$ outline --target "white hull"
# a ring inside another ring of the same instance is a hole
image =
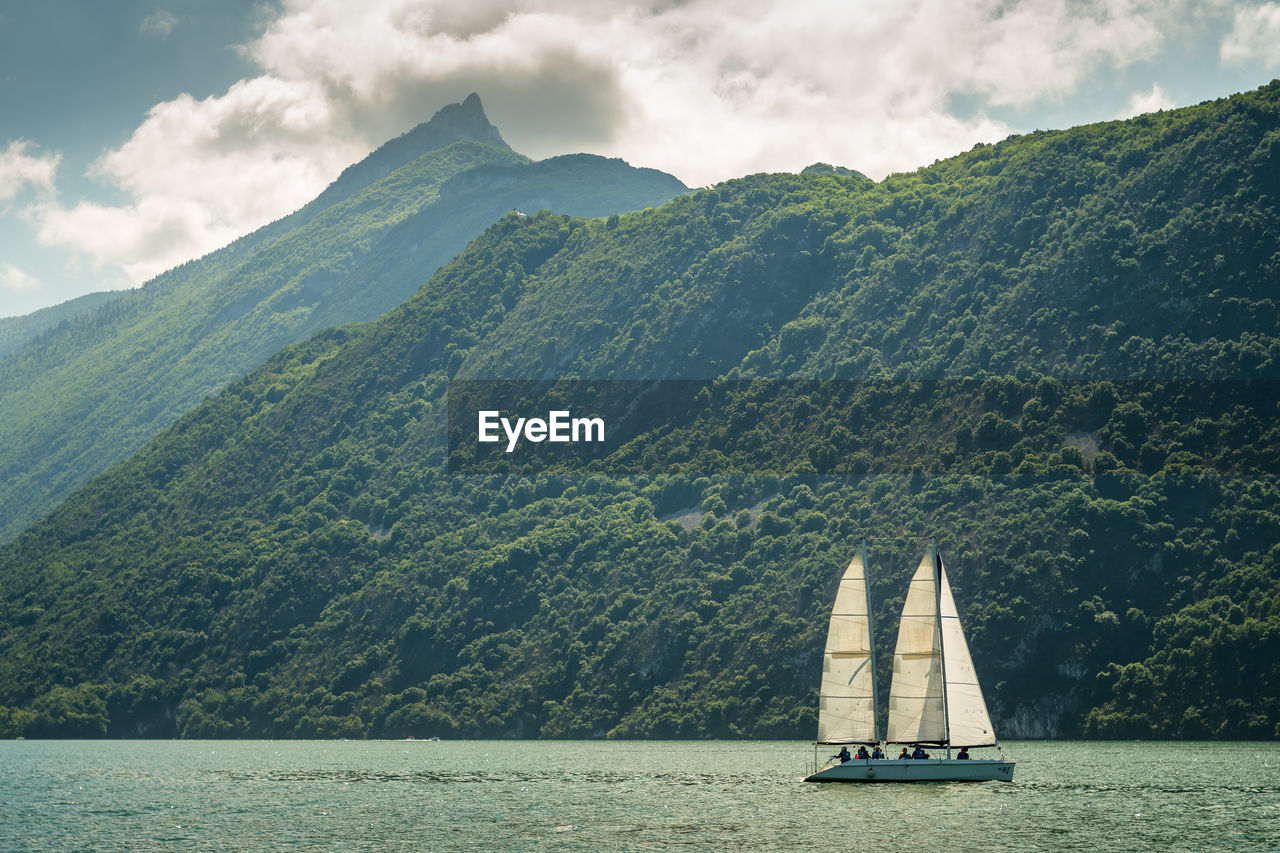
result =
[[[989,759],[958,759],[886,760],[854,759],[845,763],[829,766],[807,777],[804,781],[817,782],[899,782],[922,781],[1011,781],[1015,762]]]

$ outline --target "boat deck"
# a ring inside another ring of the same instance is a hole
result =
[[[814,782],[898,782],[921,781],[1011,781],[1015,765],[1013,761],[994,759],[889,759],[885,760],[853,759],[846,762],[825,767],[804,780]]]

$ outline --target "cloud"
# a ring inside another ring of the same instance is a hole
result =
[[[170,12],[163,9],[157,9],[152,13],[145,17],[140,24],[139,32],[144,35],[155,35],[166,39],[179,24],[179,19]]]
[[[1124,110],[1116,117],[1121,119],[1130,118],[1142,114],[1173,108],[1175,104],[1172,98],[1156,83],[1149,91],[1136,93],[1130,97]]]
[[[550,146],[559,154],[567,137],[602,142],[609,139],[618,121],[623,94],[617,87],[619,53],[601,42],[602,28],[608,28],[611,17],[586,4],[574,9],[573,3],[523,4],[530,8],[508,9],[501,4],[481,3],[464,9],[446,0],[391,0],[355,9],[348,3],[322,0],[291,4],[244,52],[269,74],[287,80],[307,80],[321,87],[333,110],[348,117],[351,127],[371,146],[427,117],[448,100],[459,100],[471,91],[478,91],[491,114],[503,117],[503,129]]]
[[[1253,61],[1261,61],[1267,69],[1280,68],[1280,3],[1273,2],[1250,8],[1243,8],[1235,10],[1232,30],[1224,37],[1220,47],[1220,58],[1224,64],[1242,64]]]
[[[30,188],[42,195],[52,195],[60,157],[57,153],[45,154],[31,154],[35,147],[30,141],[18,139],[10,142],[0,154],[0,202],[12,201]]]
[[[103,155],[91,166],[89,174],[125,192],[133,202],[114,206],[84,201],[69,207],[51,203],[33,207],[27,216],[37,223],[37,237],[43,245],[68,247],[88,255],[97,266],[119,267],[137,284],[177,264],[206,253],[305,204],[344,168],[370,148],[331,113],[321,92],[304,81],[288,81],[266,76],[238,82],[223,95],[198,100],[187,95],[156,105],[124,145]]]
[[[344,167],[367,151],[368,146],[352,130],[344,116],[334,114],[323,92],[305,80],[291,81],[265,76],[235,83],[225,95],[198,100],[186,95],[153,107],[142,124],[124,145],[102,156],[93,165],[90,172],[140,199],[171,200],[177,208],[191,202],[206,210],[211,221],[262,223],[304,204]]]
[[[1160,49],[1166,5],[1150,0],[868,0],[851,5],[819,0],[659,0],[646,4],[581,0],[525,0],[521,2],[434,0],[287,0],[242,52],[261,73],[201,100],[187,95],[155,105],[126,143],[97,159],[90,174],[128,196],[125,205],[45,203],[33,214],[42,243],[74,248],[141,281],[175,263],[204,253],[307,202],[352,161],[471,91],[479,92],[490,115],[515,148],[536,157],[586,150],[664,169],[695,185],[758,171],[797,170],[814,161],[840,163],[879,178],[1007,135],[1012,129],[982,112],[959,118],[949,108],[956,95],[967,95],[992,108],[1065,98],[1102,70],[1121,68]],[[143,25],[159,35],[176,23],[156,12]]]
[[[963,121],[948,112],[950,96],[973,93],[992,106],[1019,106],[1072,93],[1099,67],[1122,67],[1154,52],[1161,43],[1161,4],[1124,0],[920,0],[914,3],[880,0],[851,4],[798,0],[787,3],[711,0],[649,4],[531,0],[518,4],[387,0],[369,12],[335,0],[293,1],[246,51],[269,74],[319,82],[329,99],[365,127],[420,118],[424,99],[478,91],[509,141],[536,157],[560,152],[575,144],[674,172],[697,184],[758,170],[802,167],[816,158],[843,162],[874,175],[904,169],[1007,134],[1010,129],[981,115]]]
[[[0,289],[12,292],[31,291],[37,289],[41,283],[38,278],[27,273],[10,263],[0,263]]]
[[[43,245],[70,247],[88,255],[97,267],[119,267],[132,283],[141,283],[170,268],[239,237],[242,231],[231,224],[214,219],[206,208],[193,202],[162,197],[150,197],[133,204],[113,206],[83,201],[69,208],[51,205],[34,210],[30,216],[37,224],[37,237]]]

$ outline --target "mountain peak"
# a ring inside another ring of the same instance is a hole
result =
[[[349,196],[427,153],[461,141],[473,141],[509,148],[496,127],[488,121],[478,94],[472,92],[462,102],[445,105],[428,120],[383,144],[362,160],[345,169],[316,201],[326,205]]]
[[[429,121],[420,124],[405,134],[390,141],[374,152],[375,155],[389,147],[417,142],[419,146],[425,145],[411,160],[430,150],[464,139],[506,146],[497,128],[488,121],[478,93],[472,92],[460,103],[448,104],[436,112]],[[438,137],[441,141],[432,145]]]

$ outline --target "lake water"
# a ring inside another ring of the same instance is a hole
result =
[[[813,758],[813,746],[800,742],[412,742],[0,741],[0,849],[7,851],[284,851],[433,850],[515,851],[784,850],[910,849],[913,853],[964,850],[1280,850],[1280,743],[1174,744],[1042,742],[1009,744],[1005,754],[1018,762],[1013,783],[809,784],[800,781]]]

